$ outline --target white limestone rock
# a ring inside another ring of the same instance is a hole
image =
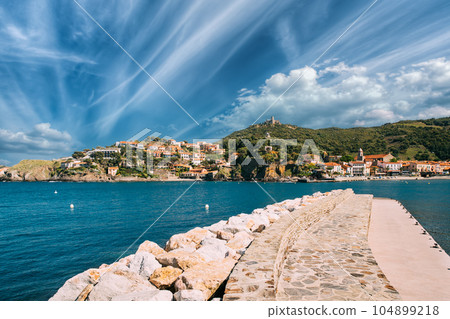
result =
[[[185,270],[195,265],[206,261],[201,255],[196,252],[190,252],[179,250],[177,249],[164,254],[159,255],[156,257],[159,263],[160,263],[164,266],[170,266],[178,268]]]
[[[134,292],[141,292],[143,291],[148,292],[157,289],[150,282],[141,276],[131,271],[125,271],[117,270],[107,272],[102,276],[100,278],[98,283],[94,287],[88,297],[88,301],[109,301],[114,297],[128,294]]]
[[[226,246],[232,249],[233,249],[242,255],[243,251],[243,249],[246,249],[254,239],[254,236],[251,235],[244,231],[245,232],[239,232],[235,234],[234,238],[227,243]]]
[[[270,222],[267,216],[263,214],[251,214],[249,220],[251,220],[255,223],[254,224],[251,228],[251,231],[254,232],[260,232],[266,228],[270,226]]]
[[[205,239],[201,242],[201,248],[197,249],[196,253],[203,257],[206,261],[210,261],[219,259],[223,259],[229,255],[230,248],[225,245],[227,242],[224,240],[213,238]]]
[[[159,245],[153,242],[146,240],[140,245],[137,251],[137,253],[142,252],[146,252],[150,253],[155,256],[156,256],[165,252]]]
[[[177,301],[204,301],[205,299],[204,293],[200,290],[191,289],[189,290],[183,290],[177,291],[174,295],[174,299]]]
[[[218,232],[217,230],[217,238],[220,239],[228,241],[232,239],[235,236],[230,232],[228,232],[223,230],[219,230]]]
[[[160,263],[158,262],[153,254],[144,251],[136,253],[129,265],[129,269],[134,272],[142,276],[147,279],[150,277],[155,270],[162,267]]]
[[[279,219],[280,219],[280,216],[274,213],[269,213],[268,212],[267,217],[270,223],[274,223],[275,222]]]
[[[223,229],[224,230],[232,233],[235,234],[238,232],[243,231],[251,232],[251,229],[255,223],[251,219],[249,214],[238,214],[240,215],[230,217],[226,223],[226,224]]]
[[[177,280],[174,285],[175,289],[182,287],[184,289],[202,290],[204,296],[204,300],[208,300],[215,292],[229,275],[237,261],[232,258],[227,258],[220,260],[216,260],[205,263],[199,264],[185,271]]]
[[[320,197],[324,195],[319,191],[314,193],[311,195],[314,197]]]
[[[184,234],[177,234],[172,236],[167,243],[165,249],[166,251],[170,251],[179,248],[193,247],[196,248],[204,238],[215,238],[216,236],[215,234],[206,229],[197,227]]]
[[[195,251],[196,250],[198,245],[197,244],[193,244],[191,245],[182,247],[175,249],[169,251],[169,253],[174,252],[181,252],[179,251],[191,253]],[[165,254],[160,254],[163,255]]]
[[[221,221],[218,222],[210,226],[204,228],[215,234],[217,234],[217,232],[223,230],[225,225],[226,225],[226,221],[221,220]]]
[[[62,287],[58,290],[54,296],[49,299],[51,301],[75,301],[76,299],[84,289],[84,288],[90,284],[94,284],[100,275],[98,270],[94,269],[89,269],[67,280]]]
[[[301,207],[302,199],[303,198],[295,198],[297,199],[287,200],[286,200],[280,203],[280,207],[281,207],[291,212],[300,207]]]

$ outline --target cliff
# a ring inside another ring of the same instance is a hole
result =
[[[2,175],[0,176],[0,180],[19,181],[43,181],[50,180],[54,176],[56,169],[59,165],[59,163],[55,161],[37,160],[22,160],[21,162],[11,167],[4,171]]]

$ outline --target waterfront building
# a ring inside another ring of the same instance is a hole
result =
[[[181,173],[180,176],[183,178],[196,178],[194,179],[204,178],[208,172],[206,169],[202,168],[198,168],[194,169],[190,169],[189,171]]]
[[[326,170],[332,174],[342,174],[343,170],[342,171],[342,166],[334,162],[323,163],[324,167],[325,165]]]
[[[108,174],[112,176],[116,176],[119,169],[119,167],[108,167]]]
[[[379,161],[378,164],[378,166],[382,168],[384,172],[388,175],[399,175],[401,172],[402,167],[402,163],[400,162],[385,162]]]
[[[434,172],[435,170],[435,166],[432,162],[422,161],[414,161],[416,162],[412,162],[410,166],[411,167],[411,171],[416,172]]]
[[[367,176],[369,175],[369,171],[367,167],[363,161],[353,161],[349,163],[352,167],[352,176]]]

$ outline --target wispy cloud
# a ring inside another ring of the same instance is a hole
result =
[[[145,127],[184,139],[209,136],[219,137],[233,129],[242,129],[258,116],[260,105],[267,105],[273,93],[282,88],[298,70],[310,64],[373,0],[275,1],[232,0],[228,1],[202,0],[185,1],[171,0],[96,1],[78,0],[82,5],[203,125],[196,128],[177,106],[71,1],[3,1],[0,6],[0,128],[10,135],[20,132],[28,136],[28,128],[40,123],[50,123],[59,129],[63,128],[86,147],[110,143]],[[370,125],[384,119],[388,121],[414,116],[447,114],[448,102],[444,90],[445,82],[438,82],[439,72],[450,58],[450,8],[446,0],[416,1],[399,0],[395,1],[380,1],[322,58],[329,61],[308,72],[308,82],[302,82],[303,93],[288,96],[275,111],[294,124],[314,126],[345,125]],[[430,61],[436,69],[419,63]],[[4,151],[1,158],[12,160]],[[445,57],[441,62],[434,61],[440,57]],[[414,85],[420,88],[413,92]]]
[[[0,150],[5,152],[14,153],[39,154],[53,154],[70,151],[72,139],[69,133],[64,131],[62,132],[52,128],[51,127],[50,123],[41,123],[36,125],[30,132],[24,132],[20,131],[16,132],[0,129]]]

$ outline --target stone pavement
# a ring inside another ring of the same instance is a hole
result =
[[[372,195],[354,195],[338,206],[327,218],[322,219],[301,235],[295,244],[289,250],[283,268],[276,295],[276,300],[399,300],[399,296],[396,290],[391,286],[375,260],[368,243],[368,230],[372,201]]]
[[[235,267],[227,283],[223,300],[400,300],[399,295],[386,278],[374,258],[368,243],[368,231],[372,202],[372,195],[354,195],[351,190],[346,190],[319,201],[310,206],[299,209],[284,217],[272,225],[269,229],[264,231],[254,241]]]
[[[276,288],[288,250],[294,243],[303,230],[318,222],[320,219],[325,217],[333,211],[337,205],[341,203],[351,196],[353,196],[353,191],[349,189],[344,191],[333,191],[330,195],[325,198],[317,200],[311,198],[312,204],[293,211],[289,214],[282,217],[269,228],[263,231],[252,243],[245,253],[241,258],[231,274],[227,283],[223,300],[276,300]]]

